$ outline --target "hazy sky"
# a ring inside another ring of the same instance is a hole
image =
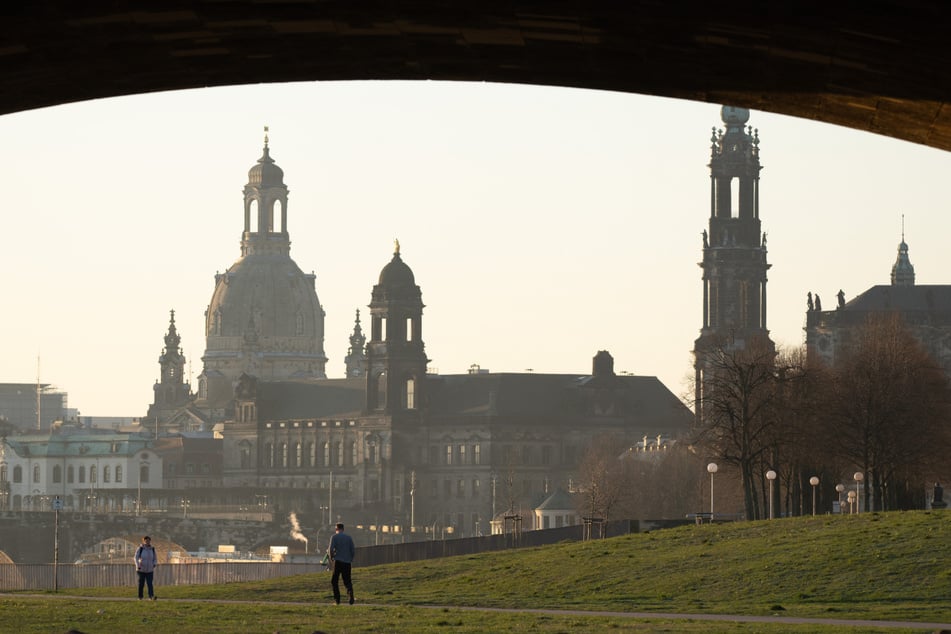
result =
[[[657,376],[678,396],[689,391],[692,346],[701,326],[701,235],[709,217],[710,128],[720,125],[719,106],[605,92],[505,85],[428,82],[350,82],[267,85],[164,93],[81,103],[0,117],[0,173],[6,197],[1,258],[4,284],[2,382],[36,382],[39,355],[41,380],[69,393],[69,404],[85,415],[143,416],[149,407],[171,308],[176,318],[193,381],[201,371],[205,312],[216,275],[238,259],[247,172],[261,155],[264,125],[270,126],[271,155],[286,174],[291,255],[305,272],[315,272],[318,296],[325,309],[327,375],[341,377],[355,310],[364,308],[398,237],[404,261],[414,270],[425,304],[423,334],[432,367],[443,373],[465,373],[472,363],[491,370],[589,374],[596,351],[610,350],[618,372]],[[840,287],[850,299],[875,284],[887,284],[901,234],[901,213],[919,284],[951,283],[948,251],[951,154],[882,137],[754,111],[750,121],[761,137],[761,216],[769,247],[768,324],[777,344],[800,346],[807,291],[818,293],[829,310]]]

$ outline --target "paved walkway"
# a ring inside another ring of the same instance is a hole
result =
[[[766,616],[653,612],[626,612],[562,609],[507,608],[401,604],[400,607],[415,607],[421,609],[453,610],[521,614],[540,614],[574,616],[594,616],[618,618],[655,619],[671,619],[747,623],[772,623],[813,624],[831,626],[866,627],[923,630],[951,634],[951,623],[821,618],[774,615]],[[59,599],[74,599],[79,598],[95,601],[136,601],[135,597],[124,598],[108,597],[88,597],[61,593],[40,595],[16,593],[0,593],[0,597],[14,598]],[[184,603],[255,604],[261,602],[244,600],[196,599],[159,599],[164,603],[180,602]],[[269,601],[276,605],[314,606],[313,602],[293,602]],[[382,608],[398,606],[391,604],[372,604],[359,602],[353,607],[365,606]]]

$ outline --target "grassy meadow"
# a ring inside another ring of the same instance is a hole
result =
[[[327,572],[252,583],[157,588],[158,602],[136,601],[134,587],[70,590],[45,596],[8,594],[0,602],[0,630],[21,632],[66,632],[70,627],[87,633],[152,631],[171,632],[511,632],[603,632],[612,630],[646,632],[893,632],[899,629],[819,624],[707,621],[667,616],[653,619],[587,613],[601,612],[767,616],[951,623],[951,510],[840,515],[682,527],[603,540],[564,543],[553,546],[354,569],[357,606],[332,606]],[[567,610],[562,613],[530,612],[539,609]]]

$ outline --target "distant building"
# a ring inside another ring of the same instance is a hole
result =
[[[0,384],[0,417],[7,420],[20,430],[41,431],[49,430],[54,421],[63,420],[67,415],[67,393],[56,390],[51,384],[22,383]]]
[[[85,430],[71,425],[62,425],[44,434],[30,434],[0,439],[0,510],[51,510],[54,498],[60,498],[64,510],[98,512],[135,511],[137,501],[159,503],[154,490],[161,489],[162,461],[149,447],[150,439],[144,435]]]
[[[819,362],[833,368],[852,343],[854,337],[872,316],[899,315],[905,325],[939,365],[951,376],[951,285],[915,285],[915,269],[910,262],[908,246],[903,235],[899,245],[897,258],[892,268],[890,284],[874,286],[848,301],[844,292],[839,290],[835,308],[823,311],[811,295],[807,307],[805,328],[807,359],[812,364]]]

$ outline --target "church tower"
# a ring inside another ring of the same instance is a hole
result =
[[[183,407],[187,404],[191,396],[190,385],[184,378],[186,361],[180,346],[181,338],[177,331],[175,320],[175,311],[171,309],[169,328],[164,337],[165,346],[159,358],[160,370],[160,379],[153,385],[154,401],[150,406],[146,418],[146,424],[158,422],[160,426],[167,422]]]
[[[367,363],[367,359],[365,350],[366,342],[366,336],[363,334],[360,321],[360,312],[357,308],[355,323],[353,332],[350,336],[350,344],[346,358],[345,356],[346,373],[346,377],[350,378],[355,377],[362,377],[366,375]]]
[[[703,322],[700,336],[695,343],[695,397],[697,416],[701,416],[704,371],[708,352],[720,346],[741,351],[758,338],[773,348],[766,325],[767,296],[766,291],[768,265],[767,260],[766,234],[762,232],[759,211],[759,179],[760,165],[758,132],[746,126],[750,113],[746,108],[722,106],[721,117],[727,130],[713,130],[710,162],[711,180],[709,229],[703,231],[703,259],[700,265],[703,271]]]
[[[422,335],[422,304],[420,287],[416,285],[413,272],[401,259],[399,243],[397,240],[392,260],[382,269],[378,283],[373,289],[370,307],[371,319],[370,341],[367,346],[367,376],[366,411],[394,416],[419,411],[424,402],[425,378],[427,362]]]
[[[197,404],[214,418],[224,414],[224,410],[229,407],[239,378],[246,375],[265,381],[325,378],[324,329],[324,312],[317,297],[314,274],[305,274],[291,258],[288,225],[288,189],[283,180],[284,173],[271,158],[266,127],[263,154],[249,172],[244,191],[243,228],[240,247],[240,258],[223,273],[216,274],[214,291],[206,313],[206,343]]]
[[[898,249],[898,255],[891,272],[891,286],[915,286],[915,272],[908,255],[909,247],[905,241],[904,228],[904,219],[902,216],[902,237]]]

